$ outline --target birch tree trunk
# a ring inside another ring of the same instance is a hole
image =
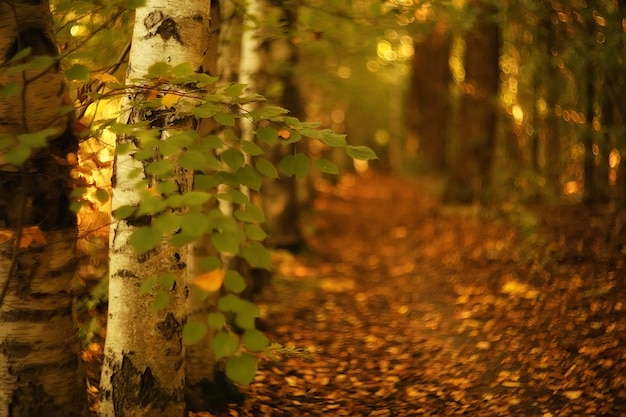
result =
[[[84,369],[78,355],[78,333],[73,319],[71,283],[76,270],[75,244],[77,235],[76,218],[68,206],[72,180],[69,159],[75,159],[77,140],[71,129],[71,119],[60,115],[60,109],[64,104],[65,86],[58,62],[44,68],[12,72],[5,71],[12,65],[28,64],[33,56],[58,57],[54,39],[49,1],[0,1],[0,90],[10,85],[19,86],[19,92],[0,95],[0,221],[0,417],[63,417],[84,416],[86,411],[86,393]],[[27,143],[23,134],[37,134],[45,129],[52,129],[42,144]],[[11,63],[6,62],[27,48],[32,48],[29,57]],[[12,162],[20,153],[25,161],[21,164]]]
[[[186,248],[177,249],[163,243],[144,255],[138,256],[127,240],[137,227],[151,220],[144,217],[112,222],[110,237],[110,268],[109,313],[101,382],[99,415],[110,417],[133,416],[175,417],[184,415],[185,351],[182,341],[182,329],[185,321],[186,271]],[[127,77],[129,80],[145,78],[151,65],[161,61],[174,66],[187,62],[200,71],[208,40],[210,0],[148,0],[144,7],[137,9]],[[143,195],[135,183],[142,180],[152,181],[146,172],[144,164],[132,158],[131,154],[119,154],[116,159],[113,187],[112,204],[114,210],[122,205],[138,205]],[[168,130],[180,128],[188,129],[192,120],[167,117],[158,110],[146,110],[135,106],[124,115],[124,121],[129,124],[150,119],[154,121],[152,125],[162,126],[165,139]],[[165,309],[155,312],[152,307],[158,291],[145,292],[140,289],[144,280],[156,277],[165,272],[172,274],[175,282],[167,287],[170,302]],[[190,187],[187,176],[180,172],[175,179],[181,192],[187,191]],[[120,136],[117,143],[135,145],[135,138]],[[129,100],[137,99],[139,93],[129,93]],[[142,173],[138,178],[132,176],[133,169]]]

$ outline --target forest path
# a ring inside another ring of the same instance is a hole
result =
[[[606,254],[601,246],[604,239],[593,227],[605,230],[597,218],[581,218],[581,213],[563,213],[551,210],[546,219],[514,207],[499,214],[481,212],[471,207],[445,207],[426,190],[427,182],[375,174],[342,177],[338,185],[322,193],[306,223],[310,233],[310,253],[296,256],[277,254],[277,278],[260,299],[271,340],[307,352],[301,355],[284,355],[279,361],[263,361],[258,377],[249,388],[246,401],[217,416],[287,416],[626,416],[626,300],[623,254]]]

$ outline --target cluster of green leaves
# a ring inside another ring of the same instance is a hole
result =
[[[267,338],[255,328],[255,318],[259,316],[258,306],[240,296],[247,283],[240,273],[223,264],[220,258],[241,257],[253,268],[271,269],[271,256],[263,241],[267,236],[262,227],[265,217],[264,213],[243,190],[247,189],[259,192],[264,178],[278,178],[280,174],[305,178],[312,166],[326,174],[338,174],[338,167],[328,159],[311,159],[308,155],[296,152],[286,155],[276,166],[264,155],[279,142],[284,146],[302,141],[306,138],[317,140],[328,146],[343,148],[349,157],[365,160],[377,157],[368,147],[348,145],[344,136],[327,129],[319,129],[319,124],[303,122],[287,115],[287,109],[265,104],[262,96],[245,96],[242,84],[218,86],[214,77],[195,73],[189,64],[174,66],[162,63],[150,68],[148,76],[137,89],[137,98],[130,104],[135,110],[150,112],[152,119],[130,124],[109,120],[100,125],[119,135],[133,138],[118,145],[117,154],[128,154],[142,165],[129,175],[138,179],[136,185],[141,196],[139,203],[118,207],[113,214],[117,219],[129,221],[149,217],[150,222],[136,228],[128,240],[139,256],[151,251],[166,239],[172,246],[179,247],[207,238],[220,257],[210,256],[200,259],[201,277],[211,286],[216,281],[223,282],[219,299],[216,312],[210,314],[206,322],[189,321],[183,329],[184,343],[193,343],[203,338],[210,326],[216,333],[211,345],[216,359],[225,359],[226,375],[235,382],[244,385],[249,384],[256,373],[257,355],[270,347]],[[208,118],[219,126],[219,134],[201,134],[195,129],[174,129],[154,122],[156,118],[163,120],[194,119],[198,124]],[[168,272],[143,284],[145,291],[160,289],[154,308],[164,308],[169,301],[168,291],[173,285],[174,275]],[[241,140],[237,133],[238,121],[244,118],[252,122],[255,127],[254,140]],[[193,188],[183,191],[175,177],[179,172],[186,172],[193,176]],[[235,209],[231,215],[219,211],[216,202],[220,200],[231,203]],[[253,102],[259,103],[253,110],[245,112],[242,105]]]

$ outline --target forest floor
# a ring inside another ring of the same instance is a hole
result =
[[[262,360],[259,373],[239,403],[228,404],[224,409],[189,414],[198,417],[251,416],[555,416],[626,416],[626,281],[625,228],[606,213],[585,209],[579,205],[529,208],[514,204],[491,208],[443,205],[428,181],[370,173],[343,176],[338,183],[322,191],[305,220],[309,248],[304,254],[275,253],[276,276],[258,300],[263,312],[262,324],[270,340],[293,350],[274,360]]]

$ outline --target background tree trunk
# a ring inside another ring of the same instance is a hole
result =
[[[407,121],[409,140],[417,142],[420,159],[426,172],[435,174],[444,172],[446,168],[446,150],[449,136],[450,108],[449,84],[451,80],[449,63],[451,42],[451,36],[446,23],[438,23],[427,35],[415,42],[409,93]]]
[[[75,246],[77,234],[76,215],[70,209],[70,197],[72,182],[70,161],[76,158],[77,138],[73,135],[70,116],[60,116],[66,91],[59,64],[55,63],[46,69],[28,70],[12,74],[2,71],[10,65],[28,63],[30,58],[10,64],[6,62],[25,48],[31,48],[30,57],[36,55],[58,56],[54,39],[50,9],[48,1],[0,1],[0,87],[14,82],[21,90],[17,94],[0,96],[0,137],[10,138],[13,144],[0,150],[0,288],[0,415],[10,417],[84,417],[86,410],[86,391],[84,370],[79,357],[78,331],[72,315],[72,283],[77,265]],[[28,133],[34,134],[48,128],[55,129],[55,133],[47,136],[47,146],[35,148],[13,142],[17,135]],[[20,167],[7,163],[3,156],[21,147],[30,155]]]
[[[272,1],[271,3],[280,15],[279,20],[282,24],[284,32],[278,39],[265,40],[268,58],[263,61],[265,66],[266,83],[280,84],[281,95],[277,99],[277,104],[289,110],[290,116],[303,120],[305,115],[299,88],[294,76],[294,72],[299,60],[298,46],[294,43],[298,20],[298,7],[297,2],[285,1]],[[288,249],[296,252],[304,248],[305,244],[301,229],[300,218],[300,204],[298,196],[298,185],[295,176],[288,177],[281,175],[278,179],[264,178],[262,193],[262,202],[267,221],[266,225],[269,235],[268,242],[269,246]],[[271,162],[277,165],[285,155],[294,153],[295,145],[284,146],[279,143],[275,143],[269,153]],[[269,92],[262,91],[267,96]]]
[[[184,348],[182,342],[182,330],[185,320],[186,272],[186,248],[176,249],[164,243],[144,255],[138,256],[128,242],[129,237],[136,227],[149,222],[149,218],[132,218],[125,221],[114,221],[111,226],[109,306],[109,313],[100,392],[100,415],[112,417],[129,416],[183,416],[185,411],[184,396]],[[200,72],[204,53],[208,47],[210,0],[191,1],[149,0],[144,7],[137,9],[127,77],[131,80],[144,78],[150,66],[158,62],[165,62],[173,66],[187,62]],[[112,201],[113,210],[123,205],[137,205],[142,197],[135,184],[138,180],[149,179],[143,164],[127,153],[116,156]],[[147,292],[140,290],[145,279],[157,277],[165,272],[174,273],[175,283],[166,289],[170,300],[166,308],[156,312],[152,308],[158,290]],[[149,117],[155,120],[154,124],[162,126],[164,136],[171,129],[188,129],[193,121],[186,119],[167,119],[155,109]],[[125,122],[130,124],[147,120],[149,112],[135,106],[124,116]],[[181,192],[190,190],[189,177],[179,172],[176,178]],[[134,138],[119,136],[118,143],[134,144]],[[137,179],[130,175],[135,168],[144,173]],[[138,93],[132,93],[130,99],[139,98]]]
[[[474,28],[465,36],[466,44],[464,93],[461,98],[458,123],[451,161],[450,179],[446,193],[446,198],[451,201],[468,202],[481,197],[490,184],[493,158],[495,147],[497,112],[497,97],[499,86],[499,63],[500,29],[493,9],[479,2],[471,2],[478,11]]]

